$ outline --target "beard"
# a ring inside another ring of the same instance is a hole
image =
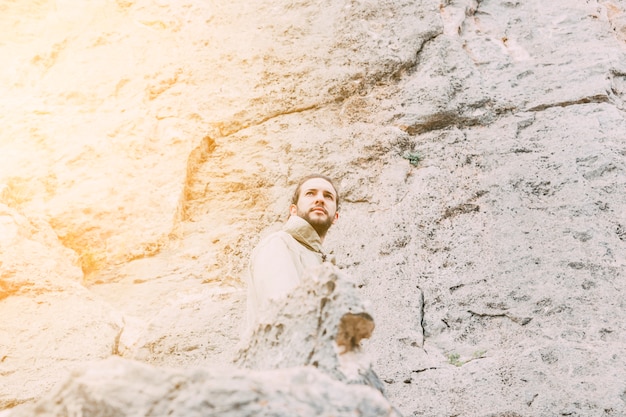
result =
[[[306,220],[316,231],[320,237],[324,237],[328,230],[332,225],[334,220],[332,216],[329,216],[327,212],[325,217],[318,217],[317,213],[312,216],[311,210],[305,212],[298,209],[297,214],[300,217]]]

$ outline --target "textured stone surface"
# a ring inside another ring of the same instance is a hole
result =
[[[381,394],[370,387],[343,384],[324,375],[311,366],[262,373],[256,372],[229,371],[213,372],[198,368],[183,370],[159,369],[143,364],[118,358],[112,358],[106,361],[94,364],[89,369],[74,372],[70,378],[54,392],[35,406],[25,407],[11,414],[16,417],[33,415],[55,417],[82,415],[95,417],[152,416],[269,416],[314,416],[325,415],[348,416],[359,415],[368,417],[399,416]]]
[[[40,396],[66,374],[45,370],[71,366],[41,350],[46,345],[79,362],[110,352],[158,365],[214,367],[234,354],[240,337],[245,267],[252,247],[286,218],[289,196],[299,176],[318,170],[336,178],[343,196],[340,218],[325,241],[376,320],[376,331],[364,345],[392,403],[405,415],[460,416],[617,416],[626,414],[625,310],[626,240],[626,49],[625,1],[381,1],[218,2],[118,0],[83,3],[39,1],[3,5],[0,22],[9,29],[0,34],[0,121],[0,194],[3,241],[0,289],[3,318],[0,372],[13,382],[0,386],[4,407]],[[63,302],[71,293],[94,318],[80,328],[104,336],[83,349],[79,343],[64,344]],[[28,288],[63,287],[62,297],[42,299]]]
[[[0,329],[0,374],[2,378],[2,388],[0,392],[0,408],[11,407],[26,401],[34,400],[68,374],[68,369],[76,365],[110,356],[115,350],[116,338],[120,332],[122,316],[81,284],[82,275],[76,254],[61,244],[48,224],[43,221],[29,220],[4,204],[0,204],[0,315],[2,319]]]
[[[297,287],[284,299],[273,301],[244,340],[235,360],[236,365],[247,368],[266,370],[305,366],[314,366],[323,372],[342,382],[370,385],[383,392],[383,385],[372,368],[368,355],[361,351],[361,341],[370,338],[375,327],[373,319],[360,299],[354,284],[337,268],[330,264],[324,264],[310,273],[301,285]]]

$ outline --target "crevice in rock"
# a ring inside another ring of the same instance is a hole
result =
[[[456,291],[467,286],[470,286],[483,284],[487,282],[487,280],[486,279],[482,279],[477,281],[472,282],[462,283],[449,287],[449,290],[451,294]]]
[[[396,84],[402,81],[404,77],[412,75],[416,70],[420,62],[420,57],[427,45],[437,39],[444,32],[440,29],[435,29],[426,32],[417,38],[421,41],[414,53],[412,58],[405,61],[399,60],[386,65],[379,71],[368,73],[360,83],[359,88],[339,88],[339,92],[335,93],[332,102],[339,103],[346,101],[355,96],[361,96],[378,87],[386,87],[392,84]]]
[[[444,111],[439,113],[429,115],[422,119],[408,125],[401,127],[408,135],[414,136],[430,132],[451,128],[461,129],[467,127],[479,125],[482,123],[482,118],[460,116],[458,111]]]
[[[467,311],[473,316],[485,318],[507,318],[514,322],[523,326],[529,323],[533,319],[529,317],[520,317],[514,316],[508,313],[503,312],[495,313],[481,313],[470,310]]]
[[[219,123],[217,127],[219,131],[219,137],[222,138],[230,136],[251,127],[259,126],[271,120],[284,116],[299,113],[301,113],[312,110],[317,110],[332,102],[332,100],[330,100],[306,106],[299,107],[278,112],[271,113],[264,117],[257,120],[241,122],[234,121],[227,123]]]
[[[575,100],[569,100],[561,102],[551,103],[542,104],[534,106],[526,110],[527,111],[535,112],[542,111],[552,108],[557,107],[566,107],[584,104],[588,104],[593,103],[597,104],[606,103],[612,103],[607,94],[598,94],[593,96],[585,97]]]
[[[626,112],[626,73],[623,72],[616,69],[612,69],[609,74],[610,84],[611,85],[610,90],[608,93],[609,100],[619,109]]]
[[[215,149],[217,145],[213,138],[208,135],[206,135],[201,141],[199,145],[191,152],[188,158],[186,176],[184,182],[184,187],[181,200],[179,203],[178,212],[176,216],[177,223],[181,221],[186,221],[190,219],[190,202],[195,200],[195,195],[198,193],[197,186],[194,181],[197,172],[200,168],[207,160],[209,156]]]
[[[431,370],[436,370],[440,368],[434,367],[426,367],[428,368],[424,368],[410,371],[413,373],[420,373],[425,372]]]
[[[420,61],[419,59],[426,46],[430,43],[434,41],[443,34],[443,30],[434,30],[430,32],[427,32],[425,37],[421,44],[418,48],[415,53],[415,57],[413,61],[408,63],[406,67],[407,72],[410,73],[419,65]],[[401,66],[395,73],[399,74],[403,68]]]
[[[419,324],[422,337],[422,346],[424,345],[426,337],[426,334],[424,326],[425,308],[424,293],[422,289],[418,286],[416,286],[419,292],[419,302],[420,310],[419,312],[420,316],[420,320]]]
[[[538,396],[540,394],[534,394],[531,399],[527,401],[527,405],[530,407]]]
[[[122,326],[119,330],[114,339],[111,354],[114,355],[118,356],[122,356],[120,352],[120,340],[125,328]]]

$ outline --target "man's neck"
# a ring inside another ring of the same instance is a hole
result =
[[[324,243],[324,240],[326,235],[326,231],[322,232],[324,233],[319,233],[321,232],[314,227],[316,226],[311,225],[311,227],[315,230],[319,237],[322,244]]]

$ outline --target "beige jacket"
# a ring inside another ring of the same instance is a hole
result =
[[[249,267],[249,277],[247,297],[247,316],[248,328],[257,323],[268,300],[284,297],[299,283],[306,271],[322,263],[326,257],[323,251],[320,238],[314,228],[305,220],[297,216],[291,216],[280,231],[274,233],[263,239],[253,251]]]

